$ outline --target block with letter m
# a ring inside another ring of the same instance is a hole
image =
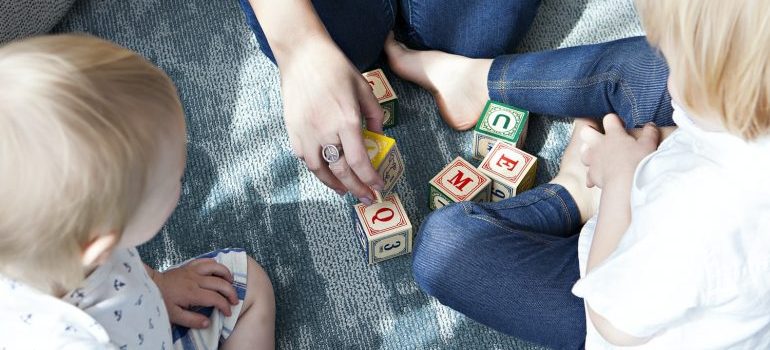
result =
[[[432,211],[453,202],[470,201],[480,202],[489,200],[489,193],[491,182],[489,178],[479,171],[469,163],[460,157],[457,157],[448,165],[437,174],[430,182],[429,206]]]

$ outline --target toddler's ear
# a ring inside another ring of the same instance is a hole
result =
[[[111,231],[101,234],[96,234],[94,238],[93,238],[82,247],[81,259],[83,266],[90,269],[104,263],[112,251],[117,246],[120,237],[117,231]]]

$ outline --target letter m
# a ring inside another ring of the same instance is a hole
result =
[[[456,187],[459,191],[463,191],[464,187],[470,183],[473,182],[472,178],[468,177],[463,178],[464,174],[463,172],[458,170],[457,174],[452,178],[449,181],[449,183]]]

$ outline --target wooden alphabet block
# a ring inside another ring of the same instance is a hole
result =
[[[392,194],[385,197],[382,203],[375,203],[369,206],[358,204],[354,206],[356,230],[365,253],[368,263],[373,264],[412,252],[412,235],[413,231],[411,223],[397,194]]]
[[[478,169],[492,180],[491,191],[490,197],[492,202],[496,202],[505,199],[510,198],[532,187],[535,180],[537,168],[537,157],[531,155],[519,149],[508,143],[501,141],[497,141],[483,160]]]
[[[402,175],[405,169],[403,161],[395,140],[389,137],[368,131],[369,130],[363,130],[364,145],[373,166],[384,180],[385,186],[382,193],[388,194],[393,188]]]
[[[491,184],[491,180],[486,176],[475,168],[469,163],[460,157],[457,157],[448,165],[437,174],[430,182],[429,206],[432,211],[453,202],[470,201],[482,202],[489,200],[489,193]]]
[[[473,142],[473,157],[480,160],[485,157],[492,146],[498,140],[502,140],[521,148],[526,134],[529,112],[525,110],[490,100],[487,103],[474,129]]]
[[[397,119],[397,114],[398,100],[395,92],[381,69],[377,69],[362,74],[370,85],[375,96],[383,109],[385,117],[383,123],[383,128],[388,128],[396,125]]]

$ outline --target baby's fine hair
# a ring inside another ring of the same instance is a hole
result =
[[[84,273],[81,257],[83,247],[100,235],[111,232],[120,234],[142,199],[148,169],[153,163],[158,139],[174,128],[183,128],[183,112],[173,83],[162,71],[134,52],[98,38],[82,35],[54,35],[34,38],[11,43],[0,48],[0,273],[50,293],[56,290],[70,290],[83,281]]]
[[[681,97],[679,103],[691,112],[721,116],[723,124],[728,131],[747,140],[767,135],[770,130],[770,48],[770,0],[636,0],[636,5],[641,17],[650,42],[661,49],[671,69],[671,83]]]

